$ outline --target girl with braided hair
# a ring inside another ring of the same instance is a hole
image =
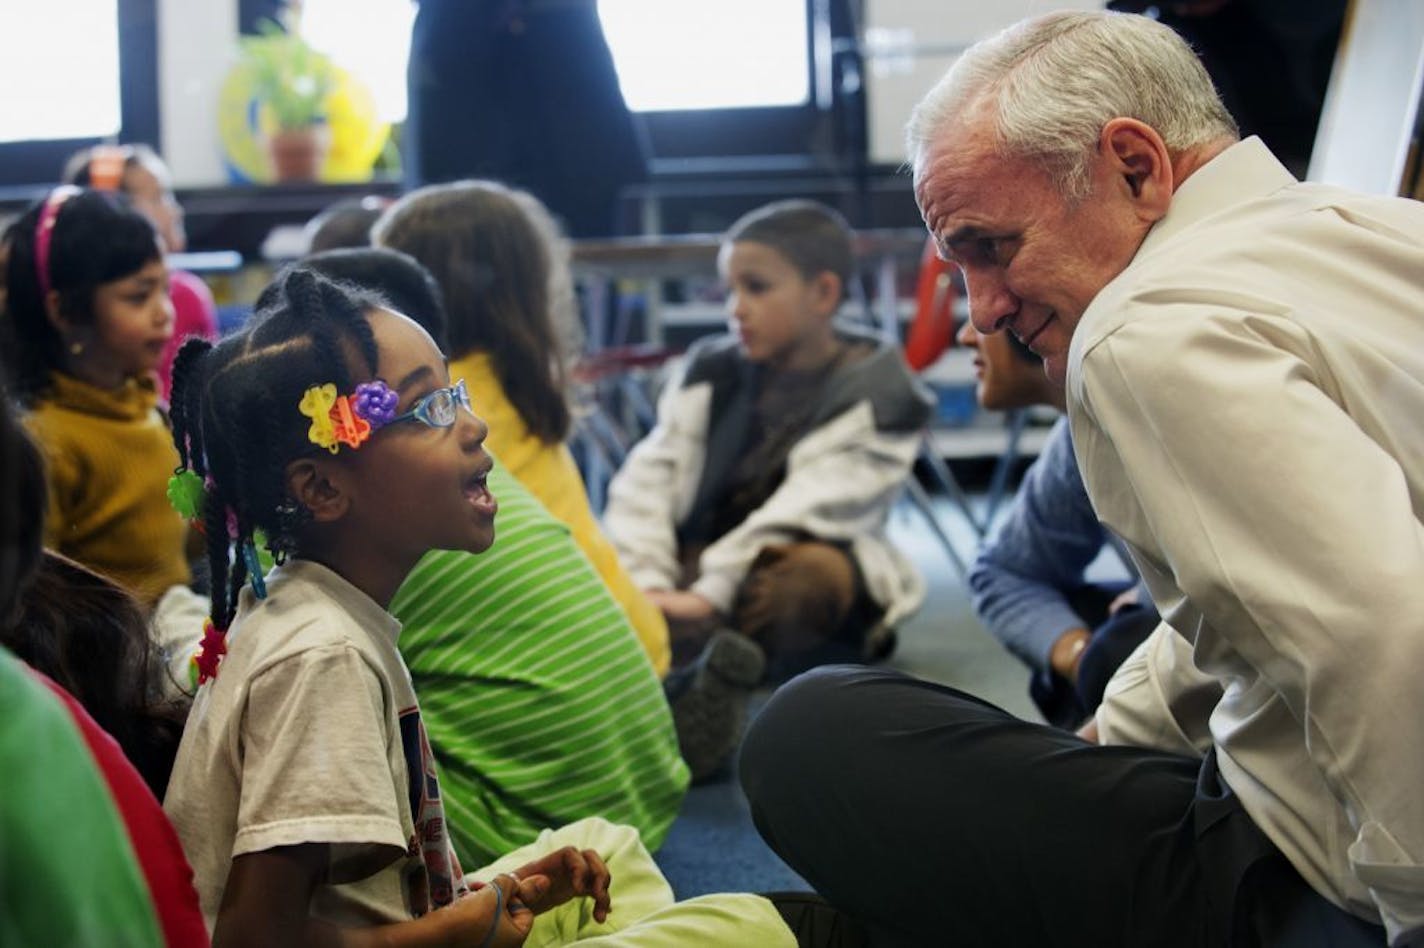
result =
[[[429,549],[482,552],[492,544],[497,505],[485,482],[493,463],[484,446],[487,426],[472,413],[463,381],[451,382],[443,355],[426,331],[373,296],[298,267],[266,292],[248,328],[214,347],[198,339],[185,344],[174,366],[173,424],[183,469],[172,488],[204,525],[212,578],[211,616],[197,663],[199,685],[164,803],[193,866],[202,909],[217,942],[268,944],[365,944],[374,938],[407,945],[476,945],[563,944],[594,937],[603,945],[675,944],[681,932],[713,933],[695,944],[794,944],[769,902],[728,895],[709,905],[671,906],[671,893],[632,830],[592,819],[564,827],[466,877],[451,845],[437,773],[408,671],[396,646],[400,627],[386,609],[406,576]],[[745,909],[759,911],[774,937],[749,943],[717,932],[746,933]],[[259,542],[273,552],[278,564],[263,577],[256,567]],[[622,880],[618,917],[611,916],[610,870]]]

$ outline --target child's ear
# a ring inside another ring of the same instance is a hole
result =
[[[812,296],[818,311],[828,316],[833,315],[839,307],[843,297],[844,289],[841,279],[838,275],[830,271],[821,271],[810,282]]]
[[[47,318],[51,324],[67,341],[75,331],[75,326],[71,319],[63,312],[60,303],[60,294],[58,290],[52,289],[46,293],[43,301]]]
[[[350,496],[343,486],[344,482],[341,469],[326,458],[304,458],[289,463],[286,472],[287,494],[305,507],[311,514],[314,522],[333,522],[341,519],[349,508]]]

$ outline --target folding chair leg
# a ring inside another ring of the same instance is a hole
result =
[[[905,493],[916,509],[921,513],[930,529],[940,542],[957,573],[961,578],[967,575],[967,569],[951,538],[934,510],[933,503],[928,494],[912,475],[906,481]]]
[[[922,438],[919,453],[919,458],[929,470],[937,486],[957,507],[974,530],[977,536],[982,539],[986,532],[988,525],[987,521],[981,521],[975,514],[968,496],[945,461],[935,449],[930,435],[927,431]]]
[[[1005,498],[1008,478],[1013,464],[1018,459],[1018,447],[1028,419],[1028,413],[1021,409],[1011,412],[1008,421],[1008,440],[1004,451],[996,465],[992,478],[983,524],[986,531],[991,524],[1000,504]]]

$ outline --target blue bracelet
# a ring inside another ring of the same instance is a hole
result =
[[[496,892],[496,904],[493,923],[491,927],[479,948],[487,948],[491,945],[496,934],[501,920],[504,896],[502,891],[492,880],[490,886],[494,888]]]

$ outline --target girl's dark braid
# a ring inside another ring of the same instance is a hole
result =
[[[194,469],[201,477],[206,471],[200,467],[202,454],[193,423],[201,386],[195,377],[200,375],[198,370],[203,357],[213,348],[210,342],[200,338],[191,338],[181,347],[173,363],[170,412],[175,445],[183,467]]]
[[[227,504],[225,495],[220,484],[214,484],[209,490],[204,507],[204,526],[210,574],[210,619],[217,629],[226,630],[231,620],[228,586],[230,551],[226,514]]]

